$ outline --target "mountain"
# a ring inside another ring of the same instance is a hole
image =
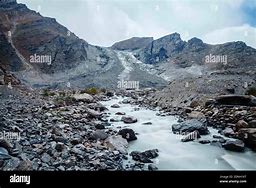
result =
[[[65,27],[61,25],[54,19],[41,16],[40,14],[27,8],[24,4],[19,4],[14,0],[1,0],[0,15],[0,21],[1,59],[0,66],[6,71],[12,71],[23,83],[32,87],[65,87],[69,81],[73,87],[108,87],[117,88],[117,81],[120,76],[126,69],[120,59],[120,54],[111,49],[91,45],[85,41],[79,38]],[[141,86],[145,86],[166,84],[164,80],[160,78],[153,78],[156,76],[145,76],[149,73],[146,73],[140,78]],[[140,71],[136,71],[136,66],[134,72]]]
[[[115,50],[126,50],[131,51],[143,48],[150,44],[153,40],[153,37],[135,37],[122,41],[118,42],[114,44],[113,44],[111,48]]]

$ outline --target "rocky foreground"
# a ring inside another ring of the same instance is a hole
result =
[[[126,128],[118,130],[110,127],[111,123],[119,120],[109,119],[108,109],[99,102],[109,100],[114,97],[114,93],[109,91],[102,91],[91,96],[83,91],[76,92],[71,90],[63,91],[29,91],[23,88],[9,88],[2,85],[0,95],[0,129],[2,136],[0,139],[0,170],[36,170],[57,171],[80,170],[157,170],[151,159],[158,157],[158,152],[157,148],[152,150],[127,152],[128,143],[137,140],[136,134],[132,129]],[[209,134],[208,127],[215,127],[223,136],[213,135],[213,140],[200,140],[199,143],[204,144],[213,144],[228,150],[239,152],[243,152],[247,146],[256,151],[256,107],[255,98],[251,96],[222,96],[213,100],[208,100],[205,106],[197,105],[190,105],[190,107],[170,108],[163,108],[158,115],[162,116],[169,115],[178,115],[180,118],[178,124],[172,125],[172,130],[174,134],[179,134],[184,133],[185,136],[180,140],[183,142],[195,141],[203,135]],[[148,101],[148,96],[156,90],[144,90],[142,91],[117,91],[116,95],[129,97],[121,102],[140,105],[150,108],[157,107]],[[116,115],[121,116],[121,121],[127,124],[136,123],[139,117],[128,116],[123,112],[117,112]],[[7,133],[18,133],[19,139],[10,137]],[[132,157],[133,162],[125,164],[128,159],[128,155]],[[119,108],[119,104],[113,104],[110,108]]]

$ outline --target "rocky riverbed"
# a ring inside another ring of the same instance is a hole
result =
[[[240,138],[233,126],[210,126],[210,119],[221,120],[216,116],[209,116],[210,109],[215,110],[214,105],[206,108],[164,110],[158,109],[143,102],[147,93],[152,91],[130,92],[116,92],[116,96],[111,92],[102,92],[95,95],[90,95],[80,91],[36,91],[19,88],[10,88],[3,86],[0,93],[0,129],[1,133],[0,144],[0,170],[35,170],[58,171],[81,170],[144,170],[217,169],[256,169],[255,163],[256,153],[249,149],[254,133],[248,133],[250,141]],[[241,126],[250,125],[254,117],[253,109],[247,109],[246,117],[251,117],[251,119],[244,118],[245,123],[240,121]],[[240,127],[240,136],[246,127]],[[234,132],[230,130],[225,130],[230,127]]]

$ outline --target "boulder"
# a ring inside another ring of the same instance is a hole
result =
[[[256,97],[248,95],[222,95],[216,98],[216,100],[217,104],[222,105],[234,105],[251,106],[256,106]]]
[[[199,139],[200,137],[201,139],[201,137],[198,131],[196,131],[198,130],[194,131],[190,133],[189,133],[182,138],[181,141],[183,142],[187,142]]]
[[[249,128],[256,128],[256,120],[253,120],[249,122],[248,125]]]
[[[126,113],[124,112],[119,112],[115,113],[115,115],[126,115]]]
[[[239,120],[235,125],[236,129],[236,131],[238,131],[242,128],[248,128],[248,123],[243,120]]]
[[[227,150],[239,152],[243,152],[245,148],[245,145],[243,141],[239,140],[234,140],[236,141],[231,140],[227,140],[229,141],[226,141],[226,143],[222,144],[222,147],[226,149]]]
[[[194,111],[190,111],[192,112],[188,113],[188,117],[192,119],[204,119],[205,117],[203,113],[202,112]]]
[[[199,143],[203,144],[207,144],[211,142],[210,140],[200,140]]]
[[[89,118],[101,118],[103,114],[97,111],[89,109],[86,110],[86,111],[88,115]]]
[[[112,107],[110,108],[120,108],[120,105],[116,104],[114,104],[110,106]]]
[[[105,106],[100,103],[90,103],[90,105],[89,103],[87,107],[93,110],[100,112],[107,110],[108,110]]]
[[[174,134],[190,133],[197,130],[198,131],[200,135],[205,135],[209,134],[209,132],[206,126],[207,125],[203,125],[205,124],[195,119],[190,119],[192,120],[187,120],[179,124],[176,124],[172,125],[172,130]]]
[[[153,163],[153,161],[149,159],[152,159],[158,157],[158,150],[156,149],[152,149],[154,150],[149,150],[142,152],[134,151],[129,154],[131,155],[133,160],[138,161],[144,163]]]
[[[73,97],[76,101],[80,101],[89,103],[93,102],[93,97],[90,95],[86,93],[82,93],[84,94],[74,94]]]
[[[97,140],[106,140],[104,139],[108,138],[108,134],[101,130],[97,130],[93,132],[91,136],[92,139]]]
[[[129,124],[134,123],[136,123],[137,122],[137,118],[136,118],[132,116],[123,116],[121,120],[125,123]]]
[[[127,154],[128,143],[126,139],[122,138],[122,136],[120,135],[116,136],[112,136],[108,137],[105,141],[105,145],[112,151],[116,150],[123,154]]]
[[[118,133],[120,135],[129,142],[135,140],[137,140],[137,138],[134,131],[132,129],[126,128],[125,129],[121,129]]]
[[[221,133],[225,136],[228,137],[234,137],[235,134],[233,129],[229,127],[227,127],[223,130],[222,131]]]
[[[244,129],[240,129],[238,133],[238,137],[245,142],[246,146],[247,146],[254,150],[255,152],[256,150],[256,128],[242,128]]]

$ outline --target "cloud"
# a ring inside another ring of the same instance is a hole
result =
[[[206,42],[214,43],[216,42],[221,43],[232,40],[243,40],[248,44],[255,47],[254,33],[255,29],[247,23],[251,15],[242,8],[245,4],[248,7],[255,6],[255,4],[250,5],[246,4],[246,0],[179,0],[88,0],[76,0],[72,1],[66,0],[18,0],[27,4],[31,9],[36,9],[36,5],[41,4],[41,14],[47,16],[54,17],[73,32],[90,43],[102,46],[110,46],[115,42],[135,36],[150,36],[158,38],[171,33],[176,32],[180,33],[182,38],[185,40],[195,37],[201,38],[206,40]],[[247,29],[248,37],[243,36]]]
[[[208,43],[213,44],[217,44],[226,42],[237,41],[243,41],[248,45],[252,47],[256,48],[256,28],[252,27],[248,25],[244,25],[240,26],[234,27],[229,27],[213,31],[213,32],[208,33],[202,37],[203,40]]]

